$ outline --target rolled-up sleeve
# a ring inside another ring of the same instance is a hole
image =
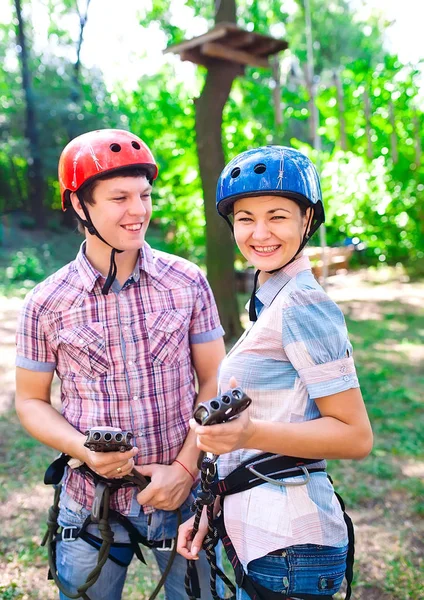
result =
[[[349,338],[343,314],[338,306],[322,291],[314,289],[293,291],[290,295],[290,302],[283,307],[282,340],[284,350],[288,358],[297,371],[301,380],[306,387],[311,398],[318,398],[338,393],[359,386],[352,354],[352,348]]]
[[[24,305],[19,317],[16,335],[16,366],[31,370],[43,372],[51,372],[55,370],[56,364],[56,357],[51,348],[44,329],[40,307],[30,294],[25,301]]]
[[[212,341],[220,338],[224,335],[224,331],[221,325],[214,297],[211,289],[203,273],[199,269],[198,276],[198,292],[190,324],[190,343],[194,344]]]

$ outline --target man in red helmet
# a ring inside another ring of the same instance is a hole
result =
[[[216,373],[224,355],[223,332],[212,293],[200,269],[188,261],[153,249],[144,241],[152,211],[151,188],[158,171],[152,153],[139,137],[122,130],[100,130],[81,135],[66,146],[58,163],[63,209],[73,209],[86,235],[77,258],[34,288],[26,299],[17,330],[16,410],[23,425],[33,437],[88,466],[92,471],[108,479],[125,477],[135,468],[152,481],[141,493],[134,487],[120,488],[111,495],[110,508],[125,516],[153,548],[160,570],[164,572],[177,528],[175,509],[181,508],[183,519],[188,517],[196,478],[198,451],[188,425],[195,401],[202,402],[216,395]],[[67,468],[63,482],[58,523],[63,528],[56,545],[57,576],[70,595],[85,582],[98,560],[98,525],[89,525],[90,544],[78,534],[93,505],[94,487],[92,480],[76,469]],[[112,524],[115,545],[97,581],[88,591],[91,600],[117,600],[121,597],[129,561],[120,550],[128,540],[127,531],[117,522]],[[135,447],[126,452],[93,452],[84,446],[86,430],[101,426],[117,427],[134,433]],[[167,599],[184,599],[184,566],[178,557],[168,576],[165,585]],[[61,381],[62,414],[58,413],[50,404],[50,392],[54,371]],[[206,561],[198,566],[203,598],[210,598]],[[61,591],[61,600],[70,597]]]

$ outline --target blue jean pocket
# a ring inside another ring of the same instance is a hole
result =
[[[290,547],[281,551],[281,556],[275,555],[269,555],[250,562],[248,566],[248,575],[256,582],[270,590],[282,593],[289,596],[299,594],[312,594],[316,596],[334,594],[340,589],[345,574],[346,566],[347,547],[339,548],[306,544]]]
[[[343,581],[346,569],[347,546],[340,548],[307,544],[305,545],[295,546],[288,549],[288,557],[292,573],[289,589],[289,593],[307,593],[319,595],[335,594],[340,588]]]
[[[289,588],[289,575],[290,577],[289,565],[287,559],[281,556],[264,556],[264,557],[251,561],[248,565],[248,574],[251,579],[270,590],[277,592],[286,592]]]
[[[58,523],[62,526],[72,526],[70,525],[80,526],[83,524],[90,512],[72,499],[66,492],[62,492],[60,502],[60,507],[58,519]]]

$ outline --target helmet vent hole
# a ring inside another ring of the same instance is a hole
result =
[[[241,170],[238,166],[231,171],[231,176],[232,178],[236,178],[240,175],[241,171]]]
[[[112,152],[116,152],[116,153],[121,151],[121,146],[119,144],[115,143],[114,143],[110,145],[110,149]]]
[[[262,163],[258,163],[260,164],[255,165],[254,169],[253,169],[256,174],[261,174],[265,172],[266,170],[266,165]]]
[[[139,150],[140,150],[141,147],[139,143],[135,141],[132,141],[131,144],[134,149]]]

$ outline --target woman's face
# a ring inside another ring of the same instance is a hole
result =
[[[270,271],[282,267],[294,257],[300,245],[306,230],[310,208],[304,216],[298,204],[290,199],[279,196],[262,196],[242,198],[234,203],[234,233],[237,245],[244,257],[258,269],[262,271]]]

